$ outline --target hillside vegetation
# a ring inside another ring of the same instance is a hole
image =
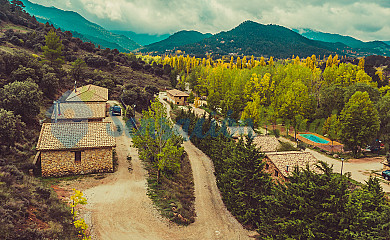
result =
[[[56,27],[65,30],[76,32],[82,35],[82,40],[91,41],[96,45],[100,45],[105,48],[109,47],[113,49],[116,48],[122,52],[129,52],[140,47],[140,45],[129,38],[123,35],[113,33],[96,24],[89,21],[76,12],[70,11],[66,11],[53,7],[47,7],[33,3],[27,0],[22,0],[25,6],[25,9],[29,14],[34,15],[39,22],[44,23],[48,22]]]
[[[78,239],[78,231],[72,224],[73,220],[69,207],[58,199],[51,187],[44,184],[37,178],[30,176],[32,172],[39,176],[39,171],[32,163],[36,153],[35,148],[40,129],[39,121],[49,121],[51,103],[65,92],[73,87],[76,80],[78,86],[86,84],[93,84],[109,88],[110,93],[110,99],[119,99],[119,95],[123,92],[122,86],[128,84],[137,85],[140,96],[146,96],[151,99],[154,92],[148,91],[168,86],[169,82],[170,68],[164,70],[162,65],[151,65],[134,55],[121,53],[117,50],[95,48],[94,44],[86,42],[72,36],[71,32],[58,30],[51,25],[39,23],[35,18],[24,12],[18,0],[13,5],[5,0],[0,0],[0,123],[0,211],[1,215],[0,226],[0,239]],[[137,103],[142,102],[136,108],[140,110],[148,107],[147,99],[137,97],[131,100]]]
[[[211,34],[203,34],[199,32],[195,31],[180,31],[176,33],[163,40],[146,46],[139,51],[144,52],[153,52],[157,53],[162,54],[166,53],[167,50],[173,50],[177,48],[181,47],[185,45],[195,43],[212,36]]]

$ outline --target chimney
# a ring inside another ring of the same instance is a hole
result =
[[[286,172],[290,171],[289,170],[289,165],[287,165],[286,168]]]
[[[54,123],[57,123],[57,103],[55,100],[53,103],[54,110],[53,108],[55,118]]]
[[[58,99],[57,103],[58,111],[58,116],[62,115],[61,114],[60,106],[60,102]]]
[[[77,81],[75,81],[74,90],[76,94],[77,90],[77,86],[76,88],[77,85]]]

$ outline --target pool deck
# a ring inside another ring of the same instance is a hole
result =
[[[343,144],[340,143],[336,141],[333,141],[333,146],[332,144],[332,140],[330,140],[330,139],[315,133],[309,132],[298,132],[297,134],[297,138],[298,140],[310,145],[318,147],[327,151],[334,152],[341,152],[343,148]],[[299,135],[300,134],[311,134],[316,136],[329,142],[325,144],[324,143],[320,143],[314,142],[310,140]],[[288,134],[291,136],[294,137],[294,132],[292,132]]]

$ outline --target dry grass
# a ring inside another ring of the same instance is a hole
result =
[[[148,194],[159,209],[162,215],[166,217],[172,221],[182,225],[187,225],[194,222],[196,215],[194,205],[195,196],[194,195],[194,186],[191,165],[188,156],[185,152],[181,159],[181,168],[179,173],[169,178],[165,177],[161,177],[161,182],[159,185],[156,180],[157,171],[151,167],[151,162],[146,162],[146,168],[149,174],[148,179]]]

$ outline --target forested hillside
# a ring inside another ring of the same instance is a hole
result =
[[[388,56],[390,55],[390,46],[387,42],[375,41],[364,42],[349,36],[345,36],[337,34],[327,33],[316,31],[309,29],[295,29],[294,31],[298,32],[303,36],[309,39],[326,42],[335,43],[339,42],[344,44],[354,49],[354,51],[357,51],[360,56],[366,56],[375,54],[379,55]]]
[[[122,52],[129,52],[140,47],[140,45],[129,38],[123,35],[113,33],[96,24],[89,21],[76,12],[66,11],[53,7],[47,7],[33,3],[27,0],[21,0],[25,6],[25,9],[29,14],[34,15],[39,22],[44,23],[48,22],[57,28],[59,27],[64,30],[75,32],[83,36],[77,36],[86,41],[92,41],[96,46],[100,45],[104,48],[108,47],[113,49],[116,48]]]
[[[110,94],[110,99],[118,99],[119,95],[125,91],[121,86],[130,84],[138,86],[135,94],[130,93],[131,101],[136,102],[138,111],[147,108],[154,92],[149,90],[167,86],[169,82],[170,68],[163,69],[162,65],[150,65],[134,55],[121,53],[117,50],[95,48],[94,44],[86,42],[72,36],[71,32],[64,32],[48,24],[42,24],[22,10],[23,5],[18,1],[14,1],[12,5],[6,0],[0,0],[0,158],[0,211],[1,215],[0,226],[0,239],[78,239],[77,229],[73,225],[72,215],[68,206],[59,200],[50,186],[45,186],[38,178],[30,176],[33,172],[39,176],[39,172],[32,163],[36,153],[35,148],[40,128],[40,121],[48,121],[47,112],[53,101],[57,99],[66,91],[73,88],[76,80],[79,87],[85,84],[93,84],[109,88]]]
[[[323,55],[332,53],[338,46],[326,43],[322,43],[317,41],[313,41],[303,37],[296,33],[284,27],[276,25],[263,25],[250,21],[246,21],[230,31],[225,32],[221,32],[210,37],[194,43],[186,45],[176,45],[175,47],[189,54],[200,56],[204,56],[208,54],[216,55],[216,57],[232,54],[235,55],[250,55],[267,57],[272,56],[279,58],[287,58],[295,55],[299,55],[303,57],[314,55]],[[166,47],[169,50],[174,49]]]
[[[168,38],[158,42],[150,44],[139,50],[142,52],[150,52],[162,54],[165,54],[167,50],[174,50],[185,45],[195,43],[212,36],[211,34],[203,34],[199,32],[195,31],[180,31],[168,37]]]

